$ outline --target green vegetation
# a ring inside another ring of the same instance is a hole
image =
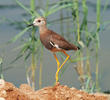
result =
[[[18,0],[16,0],[16,3],[25,10],[28,16],[30,16],[30,20],[26,20],[24,17],[24,21],[25,25],[26,26],[32,23],[35,17],[43,16],[47,18],[49,16],[57,12],[61,12],[60,13],[59,19],[54,20],[50,22],[48,22],[48,26],[55,23],[59,23],[60,25],[62,35],[66,35],[68,39],[69,40],[75,43],[80,46],[81,50],[75,53],[71,56],[71,58],[62,70],[60,74],[60,79],[64,72],[66,71],[67,67],[70,63],[77,63],[76,67],[74,67],[76,71],[79,76],[79,80],[81,85],[81,88],[86,91],[89,92],[99,91],[100,90],[99,81],[99,63],[98,58],[100,38],[99,37],[99,33],[103,31],[103,26],[102,29],[101,30],[101,25],[104,25],[108,23],[106,22],[102,22],[100,17],[101,13],[100,11],[101,7],[101,1],[97,0],[96,9],[96,20],[90,21],[92,20],[88,20],[89,8],[86,0],[81,0],[81,2],[78,1],[80,0],[61,0],[51,5],[49,0],[46,0],[46,6],[39,9],[38,7],[36,10],[35,0],[30,0],[30,7],[28,7],[24,5]],[[26,64],[26,69],[27,81],[35,90],[36,84],[35,80],[37,80],[36,77],[36,66],[40,66],[39,74],[39,88],[43,87],[42,86],[42,69],[44,65],[43,64],[43,47],[41,43],[40,42],[39,37],[36,37],[35,32],[36,34],[37,27],[25,27],[23,30],[9,41],[9,43],[13,43],[20,38],[27,32],[31,33],[30,37],[25,39],[20,46],[15,48],[16,50],[20,49],[20,51],[16,58],[10,63],[13,63],[19,59],[24,57],[24,63],[31,59],[31,63],[29,67]],[[94,58],[95,56],[96,62],[96,69],[95,71],[96,75],[95,82],[93,79],[91,73],[91,61],[90,59]],[[108,0],[106,0],[106,2],[103,9],[103,15],[106,10],[108,5]],[[63,24],[67,24],[67,31],[68,32],[64,33],[64,29]],[[66,15],[67,14],[67,17],[64,17],[63,11]],[[63,55],[61,55],[63,60],[64,59],[65,59]],[[0,62],[0,67],[2,70],[2,66]],[[90,29],[87,25],[91,25]],[[82,10],[79,10],[81,6]],[[2,76],[3,78],[3,74],[0,74]],[[39,0],[39,4],[41,1]],[[72,37],[74,34],[74,38]],[[38,63],[40,60],[40,64]],[[69,12],[71,15],[68,14]]]

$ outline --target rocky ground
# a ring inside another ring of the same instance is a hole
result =
[[[0,100],[110,100],[110,96],[108,95],[106,95],[101,93],[89,94],[83,91],[75,89],[76,88],[70,88],[64,85],[60,85],[59,83],[54,86],[45,87],[45,88],[35,91],[32,90],[31,87],[26,84],[22,84],[19,88],[15,87],[12,83],[6,82],[4,80],[0,80]]]

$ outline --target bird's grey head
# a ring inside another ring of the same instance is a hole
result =
[[[40,26],[38,27],[46,25],[46,19],[43,17],[38,17],[40,18],[36,18],[33,22],[33,26]]]

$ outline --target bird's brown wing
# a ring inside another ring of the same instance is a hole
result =
[[[75,45],[70,43],[66,40],[60,35],[52,31],[50,32],[52,33],[50,37],[49,36],[51,44],[56,45],[58,48],[66,50],[77,50],[78,49],[76,45],[75,47]]]

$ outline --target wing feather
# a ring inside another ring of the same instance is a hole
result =
[[[66,50],[77,50],[78,49],[76,45],[75,47],[75,45],[70,43],[60,35],[52,31],[50,32],[52,33],[50,37],[49,37],[51,42],[54,44],[54,47]]]

